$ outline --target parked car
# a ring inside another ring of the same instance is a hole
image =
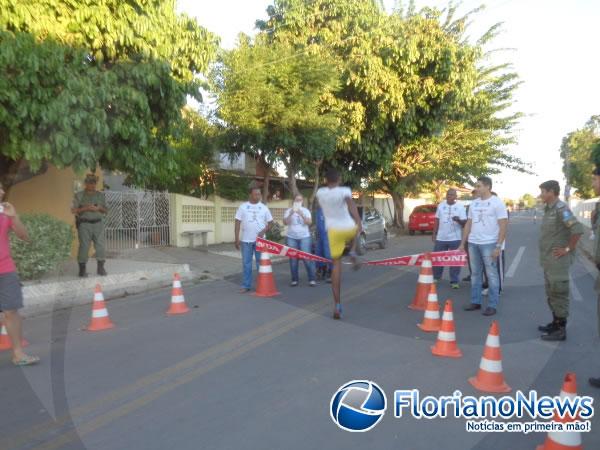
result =
[[[363,231],[359,237],[357,245],[357,253],[361,255],[365,253],[367,247],[375,244],[379,246],[379,248],[384,249],[387,245],[388,234],[385,219],[381,213],[377,209],[369,207],[360,207],[359,205],[358,210],[362,220]]]
[[[434,228],[435,218],[435,214],[438,206],[434,204],[429,204],[427,205],[422,205],[415,207],[409,217],[409,234],[414,235],[416,231],[420,231],[423,235],[426,232],[432,232]]]

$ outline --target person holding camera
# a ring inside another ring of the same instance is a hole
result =
[[[446,200],[438,205],[435,220],[432,238],[434,242],[434,251],[446,251],[458,249],[461,243],[462,235],[462,230],[467,220],[467,216],[465,206],[457,202],[457,193],[455,189],[448,189],[446,196]],[[458,289],[459,285],[460,267],[450,267],[450,284],[453,289]],[[434,278],[437,282],[442,278],[444,266],[437,266],[433,268]]]
[[[292,208],[287,209],[284,215],[284,222],[287,227],[287,246],[307,253],[311,253],[312,245],[310,232],[309,228],[312,222],[312,217],[310,211],[303,206],[304,197],[300,194],[296,194]],[[298,286],[299,280],[299,263],[298,259],[290,258],[291,282],[292,287]],[[315,263],[311,261],[304,260],[304,265],[306,269],[309,281],[309,285],[312,287],[316,286]]]
[[[40,361],[39,357],[26,354],[22,347],[23,338],[22,333],[22,319],[19,313],[19,309],[23,308],[23,296],[21,284],[16,265],[11,255],[9,235],[12,233],[21,240],[29,242],[29,237],[26,227],[21,221],[14,206],[7,202],[2,202],[6,193],[1,182],[0,184],[0,309],[3,313],[5,326],[9,337],[12,343],[12,363],[18,366],[23,366],[36,364]]]
[[[104,218],[108,211],[106,205],[104,194],[96,190],[97,179],[94,174],[88,174],[85,179],[85,189],[75,194],[72,208],[72,212],[76,217],[76,225],[79,241],[78,259],[79,267],[79,277],[87,277],[86,268],[90,245],[93,241],[97,263],[97,274],[101,276],[106,276],[105,263],[105,251]]]

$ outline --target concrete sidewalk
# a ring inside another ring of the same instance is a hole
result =
[[[67,261],[54,271],[47,274],[40,280],[23,282],[23,289],[25,306],[22,312],[24,316],[32,316],[75,305],[91,303],[95,284],[101,284],[106,299],[112,299],[145,292],[171,285],[174,273],[179,273],[183,281],[192,284],[217,279],[223,279],[241,272],[241,257],[236,257],[234,245],[221,244],[203,249],[175,248],[169,247],[139,249],[121,253],[117,259],[106,260],[107,277],[95,276],[96,262],[92,259],[87,266],[89,277],[82,279],[77,276],[77,263],[73,260]]]

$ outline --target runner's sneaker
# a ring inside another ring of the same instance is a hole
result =
[[[460,285],[459,287],[459,283],[451,283],[451,288],[454,289],[459,289]]]

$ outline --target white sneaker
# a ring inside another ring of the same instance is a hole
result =
[[[482,290],[482,295],[484,296],[488,296],[489,289],[487,288]]]
[[[291,287],[294,287],[298,286],[298,282],[296,281],[292,281],[290,284]]]
[[[311,287],[315,287],[317,285],[316,281],[310,281],[309,284]]]

